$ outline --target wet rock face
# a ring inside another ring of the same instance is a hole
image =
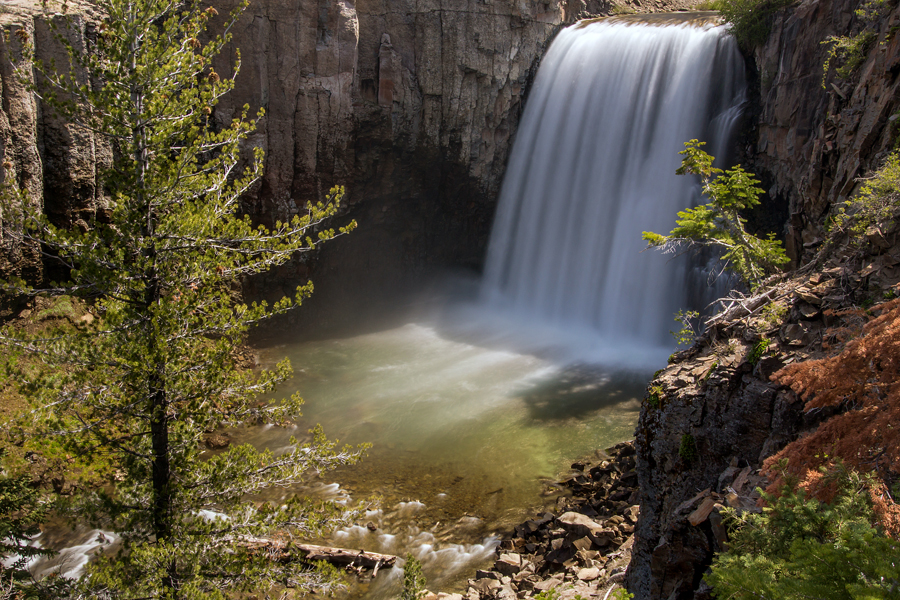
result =
[[[768,43],[756,50],[754,58],[758,70],[760,87],[759,110],[755,146],[746,150],[750,168],[772,184],[768,191],[778,202],[787,204],[790,219],[785,226],[788,253],[793,257],[808,259],[823,239],[824,217],[831,206],[847,199],[858,187],[858,178],[877,168],[895,143],[896,129],[890,120],[900,107],[900,39],[892,32],[900,22],[900,8],[896,7],[882,14],[871,28],[879,37],[870,47],[866,61],[846,80],[836,77],[833,66],[823,85],[823,65],[827,59],[828,46],[821,43],[830,36],[852,35],[859,32],[864,23],[853,13],[860,3],[849,0],[802,1],[796,8],[788,9],[776,19]]]

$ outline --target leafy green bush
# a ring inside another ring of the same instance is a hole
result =
[[[867,490],[868,478],[842,469],[836,482],[840,490],[830,504],[807,498],[794,481],[785,486],[782,497],[762,494],[768,505],[760,514],[745,513],[739,514],[729,509],[730,534],[728,551],[718,555],[706,580],[712,587],[717,598],[734,600],[814,598],[824,600],[874,600],[900,597],[900,542],[885,536],[875,525],[875,517]]]
[[[767,338],[762,338],[755,344],[748,357],[748,361],[751,365],[755,366],[768,350],[771,340]]]
[[[900,211],[900,152],[895,151],[888,156],[880,169],[867,178],[858,195],[851,200],[845,202],[829,220],[829,232],[833,234],[833,238],[841,234],[847,235],[851,241],[859,242],[873,226],[885,229],[892,227]]]
[[[692,345],[697,335],[697,321],[700,315],[697,311],[691,311],[679,310],[676,314],[674,320],[683,326],[677,331],[670,331],[670,333],[675,339],[679,346],[688,346]]]
[[[719,0],[716,4],[718,9],[727,22],[732,25],[731,32],[741,47],[751,49],[764,43],[768,38],[774,13],[792,3],[792,0]]]
[[[820,43],[830,46],[823,67],[822,88],[826,89],[826,82],[831,65],[836,65],[835,74],[839,79],[848,79],[853,73],[865,60],[867,54],[878,37],[878,20],[886,14],[890,7],[887,0],[869,0],[859,5],[854,13],[862,27],[861,31],[855,35],[831,36]],[[891,29],[888,37],[894,34],[897,29]]]
[[[651,386],[648,390],[648,403],[650,407],[656,409],[660,408],[662,400],[664,396],[664,391],[662,386]]]
[[[864,62],[867,52],[877,37],[877,32],[865,30],[854,36],[831,36],[820,43],[824,45],[830,45],[826,59],[823,65],[823,72],[822,88],[826,89],[826,79],[832,64],[838,64],[834,72],[841,79],[848,79],[859,66]]]

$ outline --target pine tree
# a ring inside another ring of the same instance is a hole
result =
[[[30,477],[25,474],[10,476],[0,474],[0,562],[0,597],[5,598],[3,587],[10,586],[10,592],[18,587],[21,582],[30,578],[27,568],[29,562],[35,558],[52,554],[49,550],[32,546],[31,539],[40,532],[40,524],[46,516],[50,506],[31,484]]]
[[[893,599],[900,595],[900,542],[885,535],[874,523],[876,519],[866,490],[876,482],[839,466],[827,475],[839,489],[836,495],[828,504],[807,497],[796,486],[796,480],[785,485],[780,497],[764,494],[767,505],[761,513],[731,511],[728,549],[715,557],[710,573],[704,578],[712,587],[716,598],[742,600],[796,599],[855,600]]]
[[[778,271],[789,260],[779,242],[771,233],[764,239],[753,235],[745,230],[745,221],[740,215],[740,211],[757,206],[762,189],[758,187],[759,181],[739,166],[723,171],[712,166],[714,158],[700,148],[706,144],[695,139],[685,143],[681,167],[677,171],[678,175],[693,174],[700,176],[703,195],[709,199],[710,203],[678,212],[675,228],[667,236],[651,232],[643,232],[643,237],[648,243],[648,247],[656,247],[666,251],[674,251],[685,245],[699,244],[719,249],[728,269],[736,274],[752,289],[757,287],[766,276]]]
[[[14,280],[6,284],[7,293],[79,296],[90,301],[99,319],[53,336],[32,338],[4,329],[1,342],[38,357],[52,368],[40,375],[8,367],[35,403],[33,434],[119,479],[115,489],[97,488],[74,507],[80,517],[121,533],[125,546],[117,557],[94,562],[72,595],[86,597],[200,599],[223,598],[229,590],[263,591],[274,585],[303,589],[328,583],[328,577],[301,564],[272,561],[247,541],[273,531],[310,537],[353,516],[342,508],[290,500],[278,506],[247,502],[248,497],[274,485],[287,488],[311,474],[355,461],[360,451],[337,447],[317,430],[282,456],[241,445],[207,458],[200,450],[204,434],[224,425],[266,421],[281,424],[298,414],[301,401],[297,396],[269,406],[257,400],[291,374],[286,360],[270,371],[252,373],[235,369],[233,352],[252,325],[297,306],[312,290],[311,283],[273,305],[240,302],[232,293],[233,283],[281,264],[354,227],[354,222],[336,232],[321,225],[336,212],[343,190],[332,189],[325,203],[310,204],[292,218],[267,229],[238,214],[239,200],[257,179],[263,162],[260,149],[242,157],[241,143],[255,126],[247,111],[225,125],[213,119],[216,102],[233,87],[234,77],[222,78],[213,70],[212,59],[224,49],[240,10],[224,19],[221,35],[212,37],[206,30],[218,13],[191,0],[96,0],[103,18],[94,46],[80,49],[58,36],[67,45],[70,64],[62,71],[42,66],[48,84],[38,92],[66,118],[107,138],[115,154],[104,181],[112,211],[85,230],[55,228],[16,193],[6,194],[3,231],[12,243],[39,242],[68,272],[68,281],[37,290]]]

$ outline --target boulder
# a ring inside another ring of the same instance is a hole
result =
[[[523,563],[521,556],[515,553],[506,553],[501,555],[494,565],[494,570],[504,575],[514,575],[522,569]]]

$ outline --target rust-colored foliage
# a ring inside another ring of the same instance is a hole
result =
[[[830,495],[826,478],[820,477],[819,468],[833,464],[835,460],[842,460],[847,466],[863,472],[874,472],[888,484],[900,479],[900,299],[886,302],[870,310],[868,314],[877,315],[855,331],[860,334],[843,344],[839,352],[831,357],[790,364],[772,375],[773,380],[788,386],[806,401],[805,410],[841,407],[841,412],[823,423],[813,432],[788,445],[780,452],[767,460],[764,466],[772,472],[773,466],[784,457],[788,459],[788,472],[799,477],[802,486],[821,499],[827,500]],[[885,487],[871,492],[876,511],[884,527],[895,537],[900,533],[900,512]],[[832,339],[847,338],[848,328],[843,326]],[[860,310],[849,317],[867,317],[866,313]]]

